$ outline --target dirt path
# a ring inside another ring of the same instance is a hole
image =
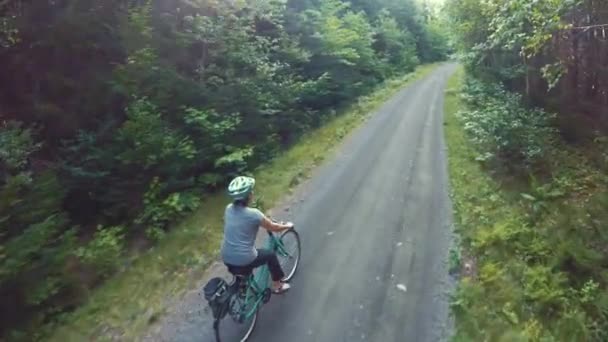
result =
[[[448,77],[455,69],[455,65],[444,65],[425,78],[400,91],[380,109],[338,149],[336,155],[315,171],[311,179],[300,186],[285,206],[273,209],[277,218],[294,220],[301,234],[303,250],[301,265],[290,292],[283,296],[276,296],[261,310],[259,323],[250,341],[323,341],[442,341],[447,339],[450,329],[448,295],[453,283],[448,275],[448,252],[452,242],[451,215],[442,124],[444,88]],[[197,291],[191,291],[141,339],[148,341],[213,341],[210,315]],[[223,274],[223,267],[218,264],[211,268],[207,275]]]

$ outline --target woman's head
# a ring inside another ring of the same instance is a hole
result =
[[[228,194],[234,202],[239,204],[246,205],[252,200],[253,196],[253,190],[255,186],[255,179],[251,177],[239,176],[231,181],[228,187]]]

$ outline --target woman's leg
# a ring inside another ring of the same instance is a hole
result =
[[[278,283],[285,275],[281,268],[280,264],[276,255],[273,251],[266,249],[257,249],[258,255],[256,259],[250,264],[253,267],[258,267],[267,263],[273,282]]]

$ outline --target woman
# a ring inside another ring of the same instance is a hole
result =
[[[227,266],[246,267],[253,268],[268,264],[272,279],[272,289],[274,293],[282,293],[291,288],[289,284],[282,282],[284,275],[276,255],[272,250],[255,248],[255,241],[260,226],[272,232],[278,232],[292,228],[292,223],[283,224],[274,222],[267,218],[260,210],[248,206],[252,203],[255,183],[254,178],[240,176],[231,181],[228,187],[228,193],[233,202],[226,207],[224,219],[224,237],[221,250],[222,259]]]

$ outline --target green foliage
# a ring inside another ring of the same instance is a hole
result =
[[[471,0],[453,0],[448,3],[448,10],[460,48],[465,55],[465,62],[473,73],[490,75],[504,81],[526,78],[529,83],[531,73],[536,73],[544,78],[549,89],[554,88],[565,72],[565,65],[569,62],[555,53],[548,53],[556,41],[556,37],[562,32],[572,26],[567,22],[572,13],[584,1],[574,0],[519,0],[509,1],[493,0],[489,1]]]
[[[376,26],[376,35],[374,44],[374,48],[381,59],[383,59],[389,69],[388,74],[393,73],[399,70],[404,70],[411,71],[419,62],[416,50],[415,40],[412,34],[406,29],[401,29],[395,19],[386,11],[382,11],[379,15]]]
[[[13,291],[21,296],[24,305],[36,306],[46,303],[68,284],[62,267],[74,242],[72,230],[67,230],[66,219],[60,208],[63,197],[63,192],[55,174],[49,170],[36,175],[28,169],[33,154],[40,149],[41,144],[34,141],[31,130],[23,128],[18,122],[7,122],[0,129],[0,167],[2,178],[0,190],[0,290]],[[36,282],[28,281],[35,273],[44,281]],[[5,310],[14,310],[8,304]]]
[[[163,198],[160,182],[157,176],[152,181],[147,191],[144,195],[144,207],[142,212],[139,217],[134,222],[138,224],[148,224],[152,236],[159,237],[160,229],[164,229],[170,223],[181,217],[186,213],[193,211],[200,204],[199,197],[195,192],[172,193]]]
[[[577,1],[569,0],[565,1],[547,0],[536,1],[524,0],[517,0],[504,3],[495,3],[490,9],[495,12],[491,15],[490,29],[492,32],[488,38],[491,47],[500,46],[507,48],[519,48],[522,53],[530,57],[540,52],[548,41],[550,40],[554,32],[566,26],[562,21],[562,16],[575,5]]]
[[[482,153],[478,160],[486,160],[490,157],[496,157],[508,163],[514,162],[518,163],[522,162],[526,165],[530,165],[542,159],[548,146],[552,141],[554,130],[550,124],[552,116],[539,109],[528,109],[522,106],[521,96],[506,91],[498,86],[492,87],[472,79],[468,79],[463,90],[466,103],[470,105],[471,110],[462,111],[458,115],[463,123],[465,130],[479,147]]]
[[[446,25],[448,25],[447,20],[443,19],[433,19],[427,23],[426,30],[427,34],[428,46],[426,54],[426,59],[430,61],[438,61],[446,59],[449,54],[450,54],[451,50],[449,39],[449,37],[444,33],[446,29]]]
[[[29,156],[34,152],[40,148],[40,144],[33,141],[31,130],[23,128],[21,123],[14,121],[10,121],[8,122],[4,122],[0,132],[0,160],[2,163],[2,167],[5,172],[13,172],[21,170],[26,166]]]
[[[248,148],[238,149],[234,150],[228,154],[219,158],[215,162],[215,166],[218,170],[222,170],[231,171],[237,174],[243,173],[247,167],[247,158],[251,157],[253,153],[253,148],[249,147]]]
[[[449,257],[448,261],[449,265],[449,272],[453,274],[458,272],[462,265],[462,256],[460,250],[455,248],[451,248],[449,252]]]
[[[339,12],[344,6],[336,1],[324,2],[324,6],[321,9],[322,19],[319,24],[319,33],[322,46],[325,55],[336,58],[338,63],[350,66],[372,67],[374,55],[371,45],[373,41],[372,34],[373,32],[371,26],[362,12],[356,13],[349,11],[342,15]]]
[[[28,225],[20,235],[8,240],[0,249],[0,260],[1,266],[0,279],[4,282],[5,289],[9,289],[23,296],[23,303],[17,303],[33,306],[52,303],[53,298],[67,287],[71,285],[70,280],[63,267],[75,244],[74,230],[65,230],[65,218],[58,215],[47,217],[44,221]],[[28,281],[33,277],[41,280],[37,282]],[[14,309],[10,306],[6,306],[7,310]]]
[[[194,145],[189,137],[178,133],[171,129],[167,121],[163,120],[156,107],[144,99],[138,99],[127,110],[127,119],[116,132],[117,143],[122,149],[116,157],[122,165],[137,165],[146,170],[156,167],[163,168],[175,168],[177,163],[193,159],[196,153]]]
[[[521,193],[521,196],[525,203],[524,204],[528,210],[530,218],[534,221],[549,210],[549,206],[551,202],[566,195],[566,191],[564,190],[558,185],[550,183],[542,184],[538,183],[533,175],[530,182],[530,190],[525,193]]]
[[[448,56],[443,52],[447,52],[447,47],[443,43],[447,43],[444,39],[440,39],[437,35],[447,36],[449,30],[436,30],[432,33],[435,23],[444,22],[443,17],[439,15],[440,5],[431,3],[427,1],[422,3],[414,0],[381,0],[383,6],[395,19],[401,28],[410,33],[414,39],[418,58],[423,62],[433,62],[443,60]],[[382,12],[381,8],[378,12]]]
[[[462,77],[449,81],[453,88],[455,80],[464,84],[463,94],[450,93],[446,99],[446,133],[449,149],[449,160],[457,227],[462,239],[462,245],[471,256],[474,271],[461,281],[452,304],[457,323],[456,341],[484,340],[499,341],[605,341],[608,324],[608,304],[605,292],[608,285],[605,248],[608,236],[602,228],[608,220],[605,210],[608,199],[605,193],[606,181],[601,172],[590,160],[596,153],[570,147],[556,136],[542,149],[545,160],[542,168],[529,168],[522,178],[501,172],[502,165],[488,163],[481,165],[475,160],[480,151],[495,150],[494,139],[480,141],[456,113],[460,110],[470,111],[475,108],[486,109],[489,97],[500,93],[503,105],[511,112],[521,110],[518,102],[504,102],[505,91],[494,91],[488,95],[484,85],[466,83]],[[519,165],[522,161],[510,159],[508,163]],[[475,120],[486,120],[480,116]]]
[[[0,233],[0,238],[9,233],[8,228],[12,224],[17,224],[16,219],[24,205],[22,196],[37,188],[31,187],[35,181],[32,177],[32,173],[27,169],[30,155],[40,148],[40,144],[35,142],[29,129],[24,129],[21,124],[14,122],[7,122],[0,129],[0,169],[2,177],[2,187],[0,190],[0,221],[3,227]]]
[[[47,244],[59,230],[63,222],[61,218],[56,216],[51,216],[42,222],[34,224],[25,229],[22,234],[10,240],[3,248],[2,261],[3,261],[2,274],[2,278],[14,277],[25,269],[32,268],[30,262]]]
[[[0,310],[0,315],[13,317],[0,323],[0,336],[13,329],[50,321],[65,308],[76,308],[100,278],[110,278],[129,251],[125,249],[143,236],[156,240],[161,239],[172,224],[197,207],[205,193],[222,187],[231,176],[249,172],[276,156],[308,131],[331,118],[338,106],[345,106],[387,78],[413,70],[422,61],[439,58],[444,44],[438,32],[431,33],[422,7],[411,1],[379,0],[347,3],[336,0],[317,2],[273,1],[205,2],[180,0],[170,3],[147,1],[116,1],[98,2],[67,0],[59,4],[44,1],[3,4],[0,19],[0,59],[5,71],[3,79],[6,91],[0,99],[5,120],[0,128],[0,263],[0,292],[17,300]],[[348,132],[343,128],[335,133],[339,138]]]
[[[311,49],[310,63],[307,67],[306,73],[319,80],[319,87],[314,98],[315,104],[311,104],[312,108],[317,108],[319,104],[328,105],[338,103],[358,95],[372,84],[378,81],[380,77],[377,60],[372,45],[374,40],[372,27],[368,18],[363,12],[353,12],[348,3],[343,3],[337,0],[324,1],[318,10],[307,10],[302,14],[303,20],[302,26],[313,28],[305,38]]]
[[[122,255],[124,251],[124,227],[103,227],[99,226],[92,239],[84,246],[79,247],[74,253],[81,261],[84,264],[91,267],[96,270],[100,276],[108,276],[118,267],[122,259]]]

